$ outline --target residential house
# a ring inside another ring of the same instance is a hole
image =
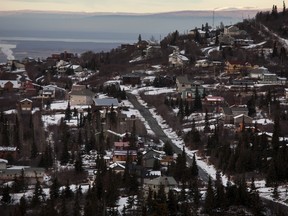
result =
[[[133,150],[114,150],[113,153],[113,159],[112,157],[113,162],[125,163],[126,161],[129,156],[131,161],[135,161],[137,158],[137,151]]]
[[[236,118],[237,116],[236,121],[238,124],[240,114],[241,115],[248,116],[248,108],[243,106],[232,106],[230,107],[223,107],[221,108],[224,115],[224,123],[227,124],[235,124],[235,116]],[[247,120],[247,123],[251,124],[250,120],[251,119]]]
[[[259,80],[263,79],[263,74],[265,74],[269,73],[268,69],[264,67],[259,67],[257,68],[258,67],[251,69],[249,73],[249,78],[256,79],[261,79]]]
[[[213,66],[213,62],[207,59],[200,59],[202,60],[197,60],[195,64],[195,67],[201,67],[202,68],[209,67]]]
[[[130,85],[134,86],[142,84],[141,83],[141,76],[139,74],[135,74],[131,73],[131,74],[124,75],[122,76],[122,80],[124,85]]]
[[[234,45],[237,46],[248,46],[252,44],[253,44],[254,41],[253,40],[243,39],[235,39],[234,41]]]
[[[206,105],[220,105],[224,103],[225,102],[224,98],[220,96],[215,96],[209,95],[205,97],[204,102]]]
[[[91,91],[92,90],[87,89],[85,85],[73,85],[72,88],[71,92],[69,94],[70,99],[70,103],[72,106],[79,105],[92,105],[93,103],[93,98],[95,94]]]
[[[187,76],[186,75],[184,76],[178,76],[176,79],[176,89],[178,93],[179,91],[179,93],[183,91],[192,87],[193,83],[193,82],[189,80]]]
[[[55,98],[56,87],[58,86],[52,85],[46,85],[48,86],[44,86],[43,85],[42,90],[39,91],[39,97],[43,98],[47,98],[51,99]]]
[[[180,54],[178,50],[174,50],[172,54],[169,55],[169,60],[168,60],[170,65],[178,67],[181,67],[188,63],[189,63],[189,59],[185,56],[181,54]]]
[[[130,143],[129,142],[125,142],[119,141],[121,142],[114,142],[114,150],[128,150],[130,146]]]
[[[94,108],[98,109],[111,108],[109,107],[113,106],[113,108],[117,108],[119,105],[119,103],[117,98],[94,98],[93,100],[93,104]]]
[[[0,90],[8,92],[13,92],[11,91],[19,90],[21,86],[21,84],[16,80],[0,80]]]
[[[252,69],[254,67],[249,63],[244,63],[240,61],[226,61],[225,64],[225,69],[226,73],[235,73],[243,71]]]
[[[234,119],[234,125],[240,129],[240,130],[244,129],[242,128],[248,125],[252,125],[253,119],[247,115],[241,114],[233,117]],[[244,126],[243,124],[244,122]]]
[[[24,92],[26,96],[33,96],[37,95],[37,90],[31,80],[29,80],[25,79],[22,83],[21,81],[21,88],[23,92]]]
[[[123,174],[125,170],[125,166],[123,164],[116,162],[112,163],[110,166],[109,164],[109,169],[110,169],[117,173]]]
[[[234,36],[232,37],[236,36],[243,35],[241,36],[247,35],[247,32],[243,30],[238,30],[240,29],[236,26],[232,25],[233,26],[228,26],[224,28],[224,34],[227,35]]]
[[[30,112],[32,110],[32,106],[33,104],[32,100],[31,100],[27,98],[24,99],[19,102],[21,111],[24,112]]]
[[[17,159],[18,155],[17,149],[16,147],[6,146],[0,146],[0,158],[6,159],[7,160],[12,158],[13,160]]]
[[[247,107],[245,106],[232,106],[230,107],[233,114],[233,116],[237,116],[242,114],[244,115],[248,115],[248,111],[249,112]]]
[[[160,161],[158,162],[160,163],[162,156],[166,155],[165,154],[165,152],[159,151],[152,149],[149,150],[143,154],[142,158],[143,162],[143,166],[146,168],[150,169],[153,168],[155,161],[156,160]]]
[[[0,169],[0,182],[2,183],[10,181],[12,181],[16,178],[14,177],[20,177],[22,173],[23,172],[25,180],[30,184],[35,184],[38,179],[41,183],[43,180],[43,178],[45,174],[45,170],[44,168],[28,167],[24,167],[24,169],[21,165],[21,167],[12,167],[8,168]]]
[[[150,189],[151,191],[152,189],[152,194],[157,193],[159,192],[160,186],[164,186],[164,190],[167,196],[169,190],[176,188],[178,185],[174,177],[166,176],[161,176],[151,180],[149,178],[146,182],[144,179],[144,196],[147,197]]]
[[[195,99],[196,89],[197,89],[200,96],[202,99],[204,92],[205,94],[205,90],[203,86],[201,84],[196,81],[192,84],[191,88],[188,88],[182,91],[181,94],[181,98],[184,100],[191,101]]]
[[[153,45],[154,46],[148,46],[145,51],[146,55],[146,57],[145,55],[146,59],[148,59],[160,57],[162,56],[161,46],[157,46]]]
[[[6,169],[7,167],[8,161],[4,159],[1,159],[0,157],[0,171],[2,169]]]

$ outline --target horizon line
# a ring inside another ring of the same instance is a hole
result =
[[[249,8],[245,7],[247,8],[221,8],[207,9],[187,10],[164,11],[156,12],[112,12],[114,11],[108,12],[110,11],[105,12],[95,11],[96,12],[80,11],[75,11],[55,10],[31,10],[27,9],[19,10],[0,10],[0,13],[26,13],[48,13],[77,14],[98,14],[109,15],[118,14],[129,15],[127,14],[134,15],[147,15],[160,14],[171,13],[190,12],[208,12],[215,11],[224,12],[243,11],[269,11],[269,9],[265,8],[259,9],[261,8]]]

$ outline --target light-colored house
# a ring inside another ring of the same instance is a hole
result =
[[[15,177],[20,177],[23,169],[24,177],[30,184],[35,184],[38,179],[41,183],[43,180],[43,178],[45,174],[45,170],[44,168],[26,167],[10,167],[12,168],[8,168],[0,169],[0,182],[4,183],[5,182],[14,180]]]
[[[0,157],[0,171],[2,169],[6,169],[7,167],[8,161],[4,159],[1,159]]]
[[[178,92],[181,92],[187,89],[192,87],[193,83],[193,82],[189,80],[187,76],[178,76],[176,79],[176,88]]]
[[[175,50],[174,50],[172,54],[169,55],[169,60],[168,60],[170,65],[174,66],[179,67],[183,66],[189,62],[189,59],[185,56],[179,53],[179,51]]]
[[[33,104],[32,100],[31,100],[27,98],[24,99],[19,102],[20,103],[20,107],[21,111],[30,111],[32,110],[32,106]]]
[[[72,88],[71,92],[69,94],[70,99],[70,103],[72,106],[77,105],[92,105],[93,103],[93,98],[95,94],[91,91],[88,89],[87,89],[85,85],[73,85]]]
[[[224,28],[224,33],[225,35],[236,36],[240,34],[240,31],[238,27],[233,25],[232,26],[228,26]]]
[[[149,192],[149,188],[151,190],[154,195],[154,193],[158,193],[159,190],[161,185],[164,186],[164,190],[167,195],[170,189],[172,189],[176,188],[178,185],[174,177],[166,176],[161,176],[151,180],[150,179],[145,182],[144,183],[144,194],[147,198]]]
[[[241,114],[240,115],[234,116],[234,124],[237,128],[237,126],[241,129],[243,129],[244,126],[250,125],[252,124],[253,120],[252,118],[247,115]],[[244,122],[244,125],[243,124]]]

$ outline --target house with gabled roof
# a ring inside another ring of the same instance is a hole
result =
[[[187,75],[183,76],[177,76],[176,79],[176,89],[178,92],[182,92],[184,90],[188,88],[191,88],[193,84],[193,82],[189,80]]]
[[[143,154],[142,161],[143,159],[143,166],[146,168],[153,168],[155,161],[156,160],[158,160],[160,164],[161,157],[165,155],[165,152],[154,150],[156,149],[151,149],[149,150]]]
[[[173,66],[179,67],[180,65],[180,67],[185,65],[185,64],[189,63],[189,59],[185,56],[179,53],[179,51],[175,50],[174,50],[172,54],[169,55],[169,64],[171,64]]]
[[[33,104],[32,100],[31,100],[27,98],[24,99],[19,102],[21,111],[28,112],[30,112],[32,109]]]
[[[176,188],[178,185],[174,177],[170,176],[161,176],[156,178],[155,178],[151,180],[150,179],[144,180],[144,195],[147,197],[150,189],[151,191],[152,189],[153,194],[158,192],[160,188],[160,186],[164,186],[164,190],[167,195],[169,191],[170,190]]]
[[[72,106],[75,105],[92,105],[93,103],[93,98],[95,94],[84,85],[73,85],[72,88],[71,92],[69,93],[70,99],[70,103]]]

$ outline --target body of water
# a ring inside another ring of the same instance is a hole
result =
[[[6,45],[14,45],[17,47],[10,49],[15,59],[20,60],[24,59],[26,57],[31,57],[36,59],[41,58],[39,59],[44,59],[56,53],[60,53],[65,51],[76,54],[80,54],[87,51],[99,52],[104,51],[108,51],[114,48],[116,48],[121,44],[129,41],[112,41],[99,40],[99,41],[75,39],[54,39],[50,40],[47,38],[13,38],[9,40],[4,38],[0,38],[0,48],[2,44],[2,46],[6,47]],[[0,63],[5,63],[7,60],[7,47],[5,50],[1,50],[0,55]]]

